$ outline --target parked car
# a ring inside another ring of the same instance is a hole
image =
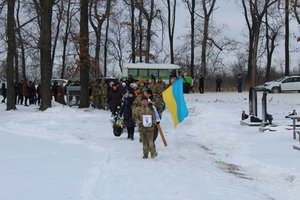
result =
[[[64,79],[51,79],[51,85],[53,85],[53,84],[56,80],[57,84],[58,84],[62,83],[64,87],[65,87],[68,82],[68,80]]]
[[[2,83],[5,83],[6,88],[7,86],[7,82],[1,79],[0,80],[0,88],[2,85]]]
[[[296,91],[300,92],[300,75],[292,75],[290,76],[285,76],[276,80],[270,81],[265,83],[263,88],[270,92],[275,93],[277,93],[289,91]]]

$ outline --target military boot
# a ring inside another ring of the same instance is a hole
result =
[[[158,156],[158,153],[157,152],[153,152],[155,153],[151,154],[151,158],[154,158]]]

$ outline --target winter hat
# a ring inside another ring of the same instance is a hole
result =
[[[132,83],[131,82],[130,87],[135,88],[137,88],[137,84],[136,83]]]

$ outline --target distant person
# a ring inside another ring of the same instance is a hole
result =
[[[29,83],[29,104],[36,104],[36,90],[35,83],[31,81]]]
[[[217,76],[217,78],[215,82],[216,82],[216,92],[220,92],[221,90],[221,88],[222,80],[220,76]]]
[[[7,91],[5,83],[2,83],[1,92],[2,97],[3,95],[3,100],[0,102],[4,103],[5,103],[5,102],[7,95]]]
[[[117,84],[114,83],[112,86],[112,88],[108,96],[108,103],[110,110],[112,113],[112,115],[115,115],[117,110],[118,106],[120,107],[122,102],[122,94],[120,89]]]
[[[37,87],[37,102],[39,106],[41,102],[41,84],[39,83]]]
[[[23,86],[24,82],[22,79],[18,84],[18,95],[17,104],[18,104],[22,105],[24,100],[23,90]]]
[[[15,104],[17,104],[18,94],[19,96],[19,91],[18,82],[15,82],[14,84],[15,98]]]
[[[53,96],[55,101],[57,101],[57,96],[58,92],[57,89],[58,84],[57,81],[54,81],[53,86],[52,84],[51,90],[52,96]]]
[[[66,105],[65,98],[64,99],[65,95],[65,91],[64,88],[63,83],[61,83],[57,85],[57,102],[61,104]]]
[[[132,105],[134,101],[136,96],[135,95],[134,90],[131,86],[128,90],[128,93],[125,94],[123,98],[124,105],[123,110],[123,112],[124,124],[127,129],[128,136],[127,139],[135,140],[134,139],[134,130],[135,124],[133,119],[132,106]],[[132,85],[133,83],[129,84]]]
[[[204,93],[204,78],[201,74],[199,80],[199,91],[201,94]]]
[[[238,93],[242,93],[242,87],[243,81],[242,76],[240,73],[238,76],[237,83],[237,87]]]
[[[24,81],[23,83],[23,87],[22,89],[23,95],[25,99],[24,98],[25,104],[25,106],[29,106],[28,102],[30,98],[30,90],[29,85],[27,81]]]

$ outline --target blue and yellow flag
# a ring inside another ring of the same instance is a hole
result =
[[[184,79],[180,78],[170,86],[162,93],[163,99],[166,105],[170,111],[173,122],[175,127],[176,127],[178,123],[182,122],[188,115],[188,111],[184,97],[183,92],[183,80]]]

